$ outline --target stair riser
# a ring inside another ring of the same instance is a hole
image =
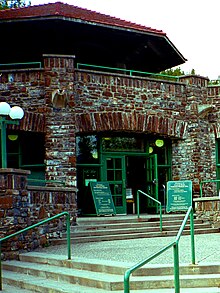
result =
[[[34,292],[47,293],[63,293],[63,290],[58,288],[56,290],[55,288],[51,289],[46,287],[42,284],[43,285],[34,284],[34,285],[26,283],[26,282],[15,280],[13,280],[6,278],[3,277],[3,291],[4,289],[4,284],[7,284],[12,286],[21,288],[26,290],[30,290]],[[15,292],[10,292],[13,293],[17,293]]]
[[[25,255],[20,255],[20,261],[34,263],[43,264],[47,264],[55,266],[70,268],[89,271],[120,275],[124,275],[126,268],[117,266],[91,263],[84,262],[80,262],[64,260],[52,259],[48,259],[40,257],[36,257]],[[208,274],[220,274],[220,265],[214,265],[210,266],[206,265],[201,266],[197,265],[193,265],[189,266],[180,266],[180,275],[185,275]],[[157,276],[174,275],[173,266],[165,266],[164,268],[158,267],[141,268],[134,272],[132,276]]]
[[[35,292],[46,293],[64,293],[64,291],[63,290],[58,288],[56,290],[55,288],[51,289],[47,288],[42,285],[32,285],[25,283],[21,281],[13,280],[5,278],[3,278],[3,291],[4,289],[4,284],[6,284],[28,290],[31,290]],[[202,293],[200,292],[207,293],[219,293],[219,289],[213,287],[213,288],[208,287],[202,288],[201,286],[201,292],[197,290],[199,289],[197,288],[190,288],[188,287],[187,293]],[[145,293],[156,293],[163,292],[163,289],[162,289],[158,292],[158,289],[154,289],[154,291],[151,290],[153,289],[142,289],[144,290],[139,290],[136,292]],[[170,289],[164,289],[166,291],[163,293],[174,293],[174,289]],[[82,293],[82,292],[78,290],[79,289],[74,290],[74,289],[70,292],[73,293]],[[119,290],[111,292],[115,293],[122,293],[125,291],[123,290]],[[182,293],[182,291],[186,293],[186,292],[183,287],[181,290]],[[110,291],[105,291],[107,292],[105,293],[110,292]]]
[[[121,282],[111,282],[97,281],[91,280],[87,278],[75,278],[73,283],[73,276],[60,276],[62,277],[57,276],[56,280],[66,281],[67,282],[95,288],[102,289],[110,291],[119,290],[123,290],[124,286],[123,277]],[[132,281],[132,278],[130,281],[130,290],[157,289],[165,289],[165,288],[169,289],[174,287],[174,282],[172,279],[168,280],[158,280],[152,281],[154,280],[144,281]],[[218,287],[220,282],[220,278],[216,278],[202,279],[188,279],[180,280],[180,288],[184,288]],[[41,272],[38,276],[44,277],[48,279],[52,276],[52,280],[55,277],[51,274],[47,274],[45,271],[45,275]],[[27,289],[32,290],[36,290],[36,287],[32,288],[29,286],[25,286],[23,281],[21,287]],[[40,287],[40,290],[37,292],[48,293],[48,289],[46,288]],[[15,285],[12,281],[4,280],[8,284]],[[35,271],[33,274],[29,270],[29,274],[34,275]],[[63,292],[58,289],[57,293],[58,292]],[[55,292],[54,290],[50,293]],[[20,271],[19,271],[21,273],[25,273]]]
[[[158,233],[154,233],[134,234],[122,235],[120,234],[116,235],[100,236],[96,236],[93,238],[92,236],[86,237],[72,237],[71,240],[72,243],[79,243],[94,242],[103,241],[120,240],[135,239],[142,238],[161,237],[165,237],[176,236],[176,231],[171,231],[169,232],[165,232],[164,234]],[[57,245],[66,244],[66,239],[51,239],[51,244],[53,245]],[[202,229],[201,231],[195,230],[194,234],[206,234],[208,230],[203,231]],[[184,231],[182,235],[190,235],[190,231]],[[216,229],[217,230],[212,230],[208,232],[210,233],[216,233],[220,232]]]
[[[190,265],[192,266],[180,267],[180,275],[195,275],[214,274],[220,274],[220,266],[218,265],[208,266],[204,266]],[[148,268],[141,268],[136,271],[131,275],[136,276],[165,276],[169,275],[173,276],[174,274],[174,272],[173,267],[157,268],[152,267]]]
[[[127,268],[116,266],[112,266],[101,264],[90,263],[82,262],[70,261],[66,260],[48,259],[40,257],[34,257],[26,255],[20,255],[20,261],[27,262],[42,264],[49,264],[55,266],[70,268],[95,272],[99,272],[106,273],[110,274],[123,275],[126,269]]]
[[[92,222],[94,225],[107,224],[128,223],[135,223],[140,222],[138,223],[148,222],[155,223],[153,222],[157,222],[160,220],[160,216],[149,218],[140,217],[138,220],[137,216],[131,219],[131,218],[124,216],[126,217],[116,218],[115,217],[107,218],[103,217],[102,219],[96,220],[96,217],[91,217],[93,218],[88,217],[82,218],[77,218],[77,224],[81,225],[85,225],[89,223],[87,222]],[[166,216],[162,215],[163,221],[166,222],[164,221],[172,222],[177,220],[182,222],[184,218],[185,215],[183,215],[177,216],[179,215],[173,216]]]
[[[93,221],[91,225],[79,225],[71,227],[71,231],[73,232],[82,231],[88,231],[110,229],[110,230],[115,229],[121,229],[136,228],[134,229],[141,228],[146,228],[159,227],[159,221],[156,222],[151,222],[133,223],[133,224],[129,222],[121,224],[107,224],[105,223],[101,224],[93,223]],[[178,226],[180,227],[182,223],[182,221],[163,221],[163,226]],[[195,220],[194,223],[194,225],[200,225],[204,223],[200,220]]]
[[[145,228],[127,229],[118,229],[112,230],[108,229],[104,230],[98,230],[76,231],[73,233],[71,233],[71,237],[75,237],[75,236],[79,237],[90,236],[98,236],[116,234],[130,234],[143,233],[156,232],[160,232],[160,228],[159,226],[157,227],[153,227],[149,228],[143,227]],[[168,227],[163,227],[163,232],[171,231],[175,231],[177,235],[177,233],[180,227],[181,226],[169,226],[171,227],[166,226]],[[208,225],[197,225],[199,226],[195,226],[195,230],[198,229],[210,229],[210,226]],[[190,230],[190,226],[186,226],[185,229],[186,230]],[[66,234],[62,235],[65,236],[65,235]]]
[[[83,286],[85,286],[102,289],[109,290],[119,290],[123,289],[123,283],[119,282],[109,282],[91,279],[85,277],[81,277],[72,275],[64,274],[59,274],[59,273],[41,270],[18,267],[10,266],[12,265],[3,264],[3,269],[6,270],[12,271],[18,273],[31,275],[37,277],[59,281],[59,280],[62,281]]]

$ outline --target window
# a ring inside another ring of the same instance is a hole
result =
[[[45,172],[44,159],[45,155],[44,138],[44,134],[40,133],[28,132],[21,132],[7,131],[7,164],[8,168],[16,168],[21,169],[30,170],[31,172],[30,178],[43,179],[45,178]]]
[[[77,159],[77,163],[84,164],[88,164],[97,163],[98,161],[98,153],[97,140],[96,136],[92,135],[90,136],[85,136],[79,137],[81,136],[76,137],[76,147]]]

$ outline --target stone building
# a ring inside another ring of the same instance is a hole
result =
[[[209,85],[208,78],[194,75],[171,77],[160,75],[161,71],[184,63],[186,60],[164,32],[98,13],[58,2],[54,4],[50,4],[0,11],[0,32],[4,45],[0,47],[0,101],[6,101],[11,105],[20,105],[25,111],[24,117],[18,126],[7,125],[7,169],[1,169],[1,181],[0,212],[8,218],[15,217],[20,224],[32,223],[40,219],[64,210],[70,211],[74,219],[76,215],[85,215],[96,214],[89,184],[93,181],[109,181],[117,214],[128,214],[134,211],[126,199],[126,195],[132,194],[136,206],[136,193],[138,189],[147,192],[161,201],[165,205],[165,187],[168,180],[191,180],[193,184],[193,193],[195,198],[199,194],[201,181],[219,179],[219,159],[219,84]],[[150,201],[141,198],[141,212],[155,212],[155,205]],[[216,194],[216,182],[203,185],[203,192],[208,196]]]

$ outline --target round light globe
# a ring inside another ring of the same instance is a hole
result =
[[[11,109],[10,105],[6,102],[0,102],[0,115],[8,115],[9,114]]]
[[[10,118],[13,119],[22,119],[24,115],[24,112],[22,108],[18,106],[13,106],[11,109],[11,110],[9,114]]]

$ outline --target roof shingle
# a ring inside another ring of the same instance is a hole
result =
[[[22,8],[17,8],[2,10],[0,10],[0,21],[2,20],[31,18],[55,16],[59,16],[82,20],[112,26],[120,27],[126,29],[132,29],[144,32],[152,33],[161,35],[166,36],[166,35],[162,30],[158,30],[138,24],[107,15],[106,15],[93,11],[60,2],[52,3],[41,5],[24,7]]]

